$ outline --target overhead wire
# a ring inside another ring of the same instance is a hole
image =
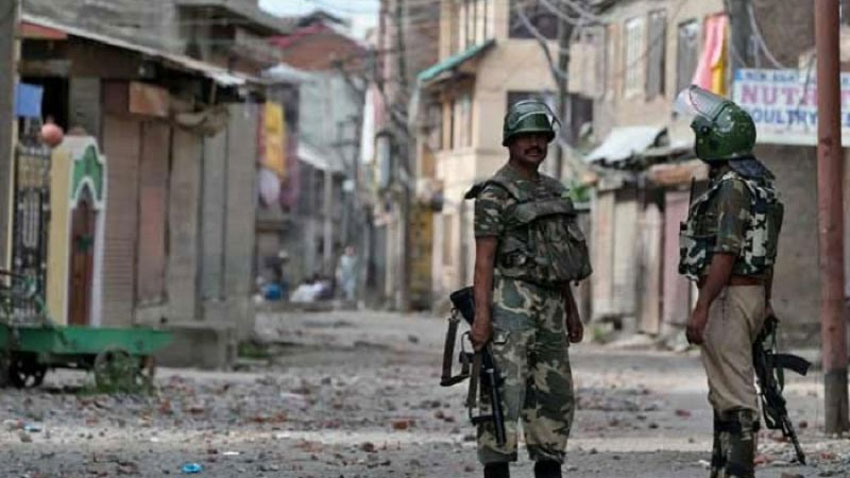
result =
[[[752,2],[747,2],[746,6],[747,8],[749,20],[752,32],[761,49],[765,56],[775,68],[782,69],[788,68],[778,60],[768,46],[762,34],[755,16]]]

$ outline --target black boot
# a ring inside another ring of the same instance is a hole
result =
[[[722,422],[716,410],[714,416],[713,443],[711,459],[710,478],[724,478],[726,463],[726,455],[721,438],[721,434]]]
[[[756,433],[760,424],[755,411],[745,410],[735,410],[728,413],[736,424],[735,428],[730,434],[729,441],[728,460],[726,464],[726,477],[731,478],[754,478],[754,462],[756,446]]]
[[[551,460],[541,460],[536,462],[534,468],[535,478],[562,478],[561,465],[559,462]]]
[[[484,478],[509,478],[510,476],[508,463],[492,463],[484,466]]]

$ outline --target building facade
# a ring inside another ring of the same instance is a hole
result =
[[[259,155],[258,134],[267,86],[256,74],[277,60],[239,44],[241,28],[265,35],[284,33],[273,16],[247,17],[245,12],[227,5],[199,10],[183,2],[167,2],[158,18],[133,17],[144,4],[118,12],[128,16],[101,22],[97,28],[89,28],[81,5],[57,5],[53,2],[29,2],[24,9],[21,82],[42,89],[41,113],[68,131],[68,165],[86,159],[74,145],[84,138],[95,147],[103,175],[103,198],[93,197],[87,188],[73,188],[66,202],[67,228],[51,228],[52,265],[66,265],[64,274],[48,271],[47,292],[51,315],[62,322],[93,326],[156,325],[173,330],[177,339],[161,356],[168,364],[223,367],[235,357],[236,343],[253,331],[254,236]],[[164,31],[179,25],[220,23],[240,25],[231,30],[187,35],[175,28],[152,40],[132,38],[132,28],[146,29],[156,19]],[[193,41],[217,46],[208,50],[188,48]],[[82,163],[97,166],[98,160]],[[62,155],[63,144],[55,152]]]
[[[428,202],[438,204],[440,210],[433,218],[432,255],[432,287],[434,304],[445,303],[450,292],[471,283],[474,261],[473,204],[463,200],[464,193],[475,183],[491,176],[507,161],[507,152],[501,144],[502,120],[510,104],[521,99],[540,98],[554,106],[555,84],[540,46],[512,11],[516,2],[484,0],[462,2],[446,0],[441,3],[439,30],[439,62],[418,74],[417,83],[420,93],[420,110],[425,120],[421,122],[416,148],[419,177],[418,194]],[[556,35],[555,16],[541,11],[530,19],[553,46]]]
[[[693,83],[731,98],[737,70],[767,63],[767,55],[795,70],[798,56],[810,48],[814,39],[812,11],[793,2],[782,2],[782,8],[757,6],[748,14],[746,8],[729,16],[725,6],[741,3],[716,1],[608,1],[600,12],[602,21],[585,29],[572,46],[572,92],[593,99],[593,138],[598,146],[583,157],[593,165],[596,175],[591,242],[595,272],[592,279],[592,318],[619,320],[645,333],[680,336],[698,292],[678,274],[678,226],[688,211],[691,178],[695,178],[697,194],[705,184],[706,168],[692,158],[693,137],[688,124],[676,117],[671,108],[678,92]],[[811,253],[810,238],[816,236],[815,148],[758,143],[755,153],[777,175],[777,186],[787,206],[774,285],[774,307],[791,334],[805,341],[816,330],[819,295],[816,255]],[[764,31],[752,31],[751,14]],[[751,49],[759,37],[765,41],[765,48]],[[777,13],[791,8],[795,14]]]

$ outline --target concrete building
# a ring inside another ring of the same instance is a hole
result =
[[[501,146],[502,121],[509,104],[524,98],[537,97],[555,105],[555,85],[541,47],[511,11],[516,2],[484,0],[461,2],[441,1],[439,32],[439,62],[418,74],[417,82],[421,93],[420,110],[429,119],[422,126],[416,147],[419,178],[419,195],[428,201],[441,203],[441,210],[433,219],[432,264],[432,288],[434,303],[444,302],[451,291],[471,283],[474,262],[473,217],[472,203],[463,200],[464,193],[476,182],[491,176],[507,159],[506,150]],[[553,41],[556,33],[554,15],[541,11],[531,19],[543,34]]]
[[[377,66],[368,107],[372,115],[370,122],[371,135],[364,140],[373,153],[364,159],[369,162],[373,185],[370,192],[371,222],[369,233],[369,273],[366,279],[374,303],[394,308],[426,309],[431,306],[432,249],[434,214],[430,198],[418,194],[417,182],[425,174],[433,174],[431,170],[423,171],[419,159],[419,135],[429,135],[427,124],[429,120],[422,106],[417,76],[439,60],[441,9],[440,2],[418,2],[398,0],[382,0],[379,21],[373,45]]]
[[[21,68],[22,81],[44,88],[43,112],[65,129],[81,128],[98,145],[105,158],[107,191],[102,212],[93,208],[104,219],[103,240],[96,244],[93,274],[69,274],[85,283],[53,281],[47,295],[60,293],[62,298],[50,301],[52,314],[69,322],[97,326],[129,326],[137,324],[162,325],[176,332],[177,340],[162,356],[167,364],[225,367],[235,355],[237,342],[253,331],[254,236],[258,165],[258,126],[267,87],[255,73],[278,61],[265,50],[245,48],[243,29],[265,34],[286,32],[271,15],[246,17],[246,11],[224,2],[202,8],[190,2],[166,2],[156,20],[179,25],[220,23],[239,26],[214,30],[209,38],[198,32],[188,35],[176,28],[174,35],[136,42],[120,21],[101,21],[95,30],[67,20],[75,17],[84,26],[93,23],[77,3],[27,2]],[[148,2],[131,3],[123,13],[131,17]],[[145,17],[123,19],[146,30]],[[185,47],[193,42],[215,46],[196,50]]]
[[[690,177],[697,176],[697,193],[705,178],[705,167],[692,160],[693,136],[686,123],[677,119],[671,108],[677,92],[694,82],[731,98],[737,70],[768,62],[762,49],[751,50],[756,38],[746,9],[728,17],[724,4],[737,2],[707,1],[633,1],[608,2],[601,11],[603,22],[586,28],[572,47],[571,91],[593,99],[593,135],[599,147],[584,157],[597,168],[591,241],[595,271],[592,280],[592,318],[624,320],[646,333],[677,334],[687,319],[697,292],[677,272],[678,223],[687,215]],[[774,287],[774,308],[783,318],[786,332],[802,340],[816,334],[819,295],[816,254],[812,253],[811,238],[817,236],[815,148],[770,145],[760,142],[755,152],[777,175],[777,185],[787,206]],[[769,52],[788,67],[796,68],[798,55],[810,48],[814,40],[812,10],[790,1],[753,8]]]
[[[298,94],[297,124],[292,126],[293,179],[296,190],[288,192],[289,202],[285,207],[289,223],[275,239],[266,234],[263,245],[258,245],[258,260],[285,251],[289,258],[285,273],[293,286],[315,274],[332,278],[338,257],[347,243],[359,245],[357,221],[360,213],[354,192],[358,175],[359,135],[362,113],[364,83],[360,71],[366,56],[365,46],[347,33],[345,23],[332,16],[318,12],[304,17],[290,34],[276,37],[272,41],[287,67],[302,72],[292,94]]]

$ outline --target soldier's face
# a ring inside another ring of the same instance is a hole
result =
[[[517,135],[512,139],[508,146],[510,157],[526,165],[535,167],[540,165],[547,156],[548,148],[548,136],[543,133],[529,133]]]

